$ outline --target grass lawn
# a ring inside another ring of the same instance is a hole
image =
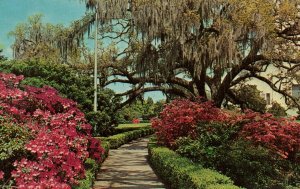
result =
[[[118,127],[119,128],[134,127],[142,127],[147,126],[152,124],[150,123],[139,123],[137,124],[119,124]]]

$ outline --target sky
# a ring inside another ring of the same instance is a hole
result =
[[[44,16],[43,20],[50,23],[57,24],[63,24],[67,26],[74,20],[81,18],[85,12],[85,7],[84,3],[79,0],[0,0],[0,43],[4,48],[4,52],[6,56],[11,57],[12,55],[12,51],[10,47],[13,41],[12,37],[8,38],[8,33],[14,29],[18,23],[25,22],[29,16],[39,13],[42,13]]]
[[[84,15],[86,10],[85,5],[83,0],[0,0],[0,48],[4,48],[4,55],[10,58],[12,57],[12,50],[10,47],[13,42],[13,38],[8,36],[9,32],[14,30],[14,29],[18,23],[26,22],[27,18],[32,15],[39,13],[43,13],[43,20],[45,23],[60,24],[67,26],[73,21],[79,19]],[[146,93],[145,98],[149,96],[153,98],[156,101],[164,98],[163,93],[156,92]],[[114,84],[109,87],[117,92],[121,92],[129,88],[127,86],[120,84]]]

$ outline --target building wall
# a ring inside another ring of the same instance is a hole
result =
[[[285,108],[287,108],[283,95],[280,94],[274,91],[270,88],[268,84],[255,78],[253,78],[249,81],[247,81],[247,83],[252,85],[256,85],[258,90],[262,91],[262,98],[263,96],[266,100],[266,94],[269,93],[270,95],[270,99],[271,103],[273,102],[277,102],[282,106]],[[297,115],[297,109],[290,109],[292,110],[288,110],[287,113],[289,116],[293,116]],[[278,72],[280,71],[273,69],[275,68],[270,68],[267,73],[262,74],[262,76],[267,77],[268,73],[273,72],[271,73]],[[297,95],[298,91],[292,91],[292,87],[288,92],[291,94],[296,93]],[[272,106],[270,105],[266,106],[268,107],[268,108]],[[296,89],[298,89],[297,86]],[[300,87],[299,88],[300,90]]]

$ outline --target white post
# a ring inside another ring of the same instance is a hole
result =
[[[97,86],[98,75],[97,72],[97,53],[98,47],[97,43],[98,35],[98,6],[97,4],[95,11],[96,12],[95,19],[95,46],[94,44],[95,50],[95,54],[94,71],[94,110],[96,113],[97,109],[97,91],[98,93]]]

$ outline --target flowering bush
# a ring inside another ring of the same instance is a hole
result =
[[[230,177],[240,186],[247,188],[287,188],[287,183],[299,189],[300,169],[299,165],[300,159],[300,124],[292,120],[284,118],[277,118],[270,114],[262,114],[250,111],[247,111],[243,114],[234,114],[217,108],[210,102],[192,102],[188,100],[176,100],[167,105],[161,113],[159,118],[152,120],[152,125],[156,132],[158,142],[174,149],[180,154],[191,159],[194,162],[199,162],[205,167],[212,167]]]
[[[1,170],[7,175],[11,174],[18,188],[70,188],[78,183],[78,180],[84,178],[84,161],[89,157],[99,160],[103,151],[98,141],[91,137],[91,127],[86,121],[82,112],[76,107],[76,103],[68,99],[59,96],[57,91],[49,87],[37,88],[28,86],[21,89],[19,84],[23,77],[10,74],[6,74],[0,73],[0,117],[13,123],[29,130],[32,137],[25,145],[25,150],[28,151],[28,155],[20,157],[16,157],[13,164],[15,168],[10,174],[7,170]]]
[[[132,121],[133,124],[139,124],[140,122],[141,121],[137,118],[134,118]]]
[[[206,102],[202,102],[198,101],[194,102],[186,99],[178,99],[171,102],[170,104],[166,105],[164,109],[160,114],[159,118],[152,119],[152,126],[156,132],[157,137],[159,142],[168,146],[172,146],[176,140],[180,137],[190,136],[191,138],[196,137],[196,131],[197,127],[196,126],[199,121],[222,121],[227,120],[227,114],[222,111],[214,106],[212,102],[208,101]]]
[[[241,116],[242,120],[247,123],[245,123],[241,132],[240,135],[245,138],[255,143],[255,144],[264,146],[271,150],[282,157],[282,158],[286,158],[290,160],[295,161],[297,157],[296,156],[300,151],[300,124],[291,119],[281,118],[277,118],[270,114],[262,114],[250,111],[247,112],[247,113]]]

